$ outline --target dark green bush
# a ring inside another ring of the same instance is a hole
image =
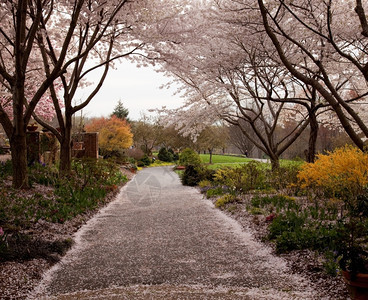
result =
[[[8,234],[4,232],[2,227],[0,227],[0,258],[4,256],[7,252],[8,248],[8,244],[7,239]]]
[[[31,187],[34,183],[36,183],[47,186],[52,186],[56,185],[59,181],[59,178],[58,173],[56,169],[41,163],[37,162],[36,162],[29,166],[29,179]]]
[[[335,223],[327,223],[320,220],[311,218],[307,210],[302,211],[304,212],[293,211],[289,211],[276,217],[270,225],[268,238],[275,241],[276,247],[276,251],[279,253],[284,253],[294,250],[307,249],[316,250],[322,253],[324,253],[337,250],[339,246],[336,241],[338,241],[338,237],[342,234],[342,228],[339,222]]]
[[[299,214],[299,213],[295,211],[291,211],[284,214],[280,215],[275,218],[269,227],[269,239],[273,239],[281,235],[285,232],[294,232],[298,230],[304,226],[306,219],[306,215]]]
[[[170,152],[164,147],[160,149],[158,153],[158,158],[160,161],[167,162],[172,162],[174,159],[174,155]]]
[[[137,165],[140,167],[149,166],[151,164],[151,160],[147,155],[143,155],[145,156],[141,159],[137,161]]]
[[[183,185],[194,186],[198,185],[199,183],[200,182],[204,180],[213,181],[214,171],[207,168],[203,166],[200,166],[188,165],[185,170],[181,177],[181,180]]]
[[[173,157],[173,161],[178,161],[179,159],[179,154],[174,152],[173,149],[169,148],[171,149],[167,149],[169,150],[167,151],[171,153]]]
[[[192,186],[196,186],[202,180],[199,167],[191,165],[188,165],[185,170],[182,176],[181,180],[183,185]]]

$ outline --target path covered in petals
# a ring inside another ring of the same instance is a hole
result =
[[[30,298],[37,299],[318,299],[318,295],[314,295],[314,288],[306,279],[291,274],[283,260],[272,255],[270,249],[255,241],[249,231],[214,207],[210,201],[204,199],[197,189],[182,186],[178,177],[169,167],[146,168],[137,174],[123,189],[115,201],[111,203],[84,226],[76,235],[76,244],[63,260],[46,273],[42,282]]]

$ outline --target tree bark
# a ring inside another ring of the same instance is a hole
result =
[[[270,155],[271,167],[273,172],[277,171],[280,167],[279,157],[276,155],[272,155],[271,157]]]
[[[29,188],[28,176],[27,167],[27,150],[26,137],[25,132],[21,132],[17,134],[13,134],[10,140],[11,153],[12,161],[13,175],[13,179],[12,183],[14,188],[19,189],[25,189]]]
[[[318,135],[319,125],[316,117],[315,114],[311,113],[309,117],[310,117],[310,130],[308,146],[308,151],[307,160],[309,163],[313,163],[315,161],[316,151],[316,144]]]
[[[209,163],[210,164],[212,164],[212,156],[213,152],[212,149],[208,149],[209,151],[210,156]]]
[[[65,112],[65,125],[61,133],[62,137],[60,143],[60,162],[59,171],[62,176],[66,176],[70,174],[71,170],[72,154],[72,145],[71,147],[72,137],[71,133],[72,127],[72,115]]]
[[[60,166],[59,171],[62,176],[67,176],[71,171],[71,150],[70,141],[68,141],[65,139],[64,138],[62,142],[60,145]]]

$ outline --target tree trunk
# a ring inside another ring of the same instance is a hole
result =
[[[22,132],[18,134],[13,134],[10,140],[11,153],[12,161],[13,175],[13,179],[12,183],[14,188],[19,189],[25,189],[29,188],[28,174],[27,169],[27,152],[26,137],[25,132]]]
[[[72,147],[71,143],[72,139],[71,132],[72,126],[72,122],[71,115],[69,118],[66,112],[65,121],[65,125],[64,129],[62,133],[62,137],[60,149],[60,164],[59,171],[62,176],[66,176],[70,174],[71,170],[72,155]]]
[[[280,168],[280,164],[278,155],[274,153],[273,152],[270,156],[270,152],[269,154],[271,163],[271,167],[273,172],[279,169]]]
[[[315,161],[316,149],[316,144],[318,135],[319,125],[316,117],[315,114],[311,114],[310,117],[310,131],[308,147],[307,160],[309,163],[313,163]]]
[[[60,149],[60,164],[59,171],[61,175],[69,175],[71,171],[71,145],[70,140],[71,139],[67,140],[64,138],[61,144]]]
[[[210,159],[209,160],[209,164],[212,164],[212,155],[213,151],[209,149]]]
[[[25,78],[24,73],[20,71],[20,67],[19,67],[18,73],[16,77],[16,83],[12,89],[13,97],[13,131],[9,141],[11,149],[12,162],[13,174],[13,187],[17,189],[25,189],[29,188],[28,174],[27,165],[27,150],[26,129],[26,125],[23,116],[24,86],[24,82]]]

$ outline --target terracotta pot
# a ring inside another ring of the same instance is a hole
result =
[[[351,298],[351,299],[360,300],[364,300],[368,299],[368,274],[363,274],[359,273],[357,274],[355,279],[353,280],[352,281],[350,273],[346,271],[342,271],[343,276],[344,280],[348,287]]]

